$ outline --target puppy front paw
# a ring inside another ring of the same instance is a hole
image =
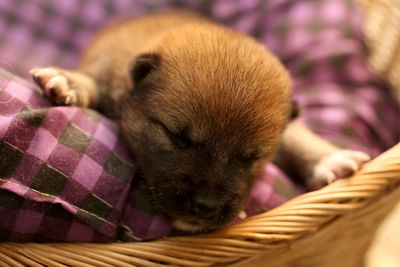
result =
[[[368,155],[363,152],[351,150],[339,150],[320,159],[317,163],[313,168],[313,174],[311,178],[307,183],[307,185],[310,189],[317,190],[334,181],[341,178],[347,177],[351,175],[362,167],[362,165],[371,159]]]
[[[71,87],[68,79],[66,75],[60,70],[52,67],[46,68],[35,68],[30,71],[32,75],[34,80],[40,87],[43,91],[47,98],[52,102],[57,105],[61,105],[76,106],[78,101],[77,100],[77,90]]]

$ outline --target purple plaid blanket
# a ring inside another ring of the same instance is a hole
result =
[[[4,71],[0,71],[0,219],[0,240],[25,241],[85,241],[144,240],[177,234],[163,218],[159,217],[149,198],[149,192],[143,179],[118,138],[118,126],[95,111],[70,107],[52,107],[34,87],[17,76],[26,76],[31,67],[53,65],[69,68],[76,65],[79,53],[87,43],[95,30],[115,14],[139,15],[175,7],[187,7],[203,13],[227,25],[255,36],[280,57],[291,73],[294,80],[294,96],[303,108],[302,121],[323,137],[341,146],[365,151],[374,157],[397,142],[397,113],[396,102],[389,94],[384,85],[375,78],[367,66],[361,28],[362,19],[351,0],[268,0],[220,0],[214,1],[188,0],[139,1],[121,0],[116,1],[76,0],[70,1],[21,0],[17,1],[0,1],[0,66],[20,75],[16,76]],[[268,165],[253,187],[245,212],[249,216],[275,207],[303,191],[273,165]]]
[[[118,128],[116,124],[93,110],[70,107],[53,107],[34,86],[7,72],[0,71],[0,217],[0,239],[16,241],[89,241],[104,242],[118,239],[127,240],[145,240],[169,235],[184,234],[173,231],[172,227],[162,218],[157,216],[157,212],[150,200],[149,190],[139,172],[135,175],[137,169],[118,137]],[[276,206],[297,195],[301,190],[271,165],[266,168],[254,187],[245,212],[250,215]]]
[[[8,73],[1,72],[0,83],[0,205],[2,239],[21,241],[39,240],[96,241],[110,241],[115,237],[131,181],[136,168],[118,138],[117,125],[93,111],[69,107],[52,107],[33,87]]]

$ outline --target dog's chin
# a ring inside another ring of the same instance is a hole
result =
[[[171,221],[172,225],[175,229],[186,232],[191,233],[204,233],[212,230],[216,230],[221,228],[228,224],[230,220],[228,221],[215,221],[209,220],[207,221],[182,218],[176,218],[172,220]]]
[[[176,220],[172,221],[172,225],[177,229],[185,232],[196,233],[204,232],[211,229],[211,228],[197,223],[194,223],[186,221],[179,219]]]

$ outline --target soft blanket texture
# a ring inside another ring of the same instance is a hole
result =
[[[136,168],[118,138],[116,124],[93,111],[69,107],[52,107],[33,87],[17,78],[13,78],[9,73],[2,73],[0,80],[0,173],[1,191],[0,195],[2,239],[21,241],[37,240],[96,241],[107,241],[114,240],[131,182]]]
[[[0,239],[16,241],[92,241],[100,242],[113,241],[117,239],[128,240],[152,239],[174,233],[172,228],[165,220],[158,216],[156,209],[152,206],[149,191],[140,172],[135,176],[137,168],[131,159],[118,136],[118,128],[116,124],[95,111],[73,107],[53,107],[38,90],[28,83],[2,70],[0,77]],[[248,215],[277,206],[298,193],[294,184],[272,166],[268,166],[255,185],[248,203],[246,211]]]
[[[352,1],[340,0],[269,0],[166,1],[132,1],[128,0],[108,1],[64,1],[23,0],[19,1],[0,1],[0,62],[4,67],[25,74],[30,67],[53,64],[64,67],[75,67],[79,52],[96,29],[114,14],[126,13],[139,15],[172,7],[188,7],[208,15],[225,24],[253,35],[279,56],[290,71],[294,80],[294,96],[303,108],[301,120],[321,136],[344,147],[362,150],[374,156],[393,145],[397,139],[397,111],[395,102],[386,89],[371,73],[367,65],[362,41],[361,18]],[[0,216],[0,239],[18,241],[86,241],[141,240],[175,234],[169,224],[159,216],[149,200],[147,187],[118,137],[118,126],[94,111],[68,107],[52,107],[32,85],[9,73],[3,71],[0,77]],[[278,206],[299,192],[295,185],[273,165],[268,165],[252,190],[246,209],[247,216]]]

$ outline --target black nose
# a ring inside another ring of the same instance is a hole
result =
[[[210,192],[204,192],[206,193],[197,194],[192,197],[192,207],[193,211],[199,214],[202,214],[210,216],[213,215],[219,211],[219,207],[221,206],[216,196]]]

